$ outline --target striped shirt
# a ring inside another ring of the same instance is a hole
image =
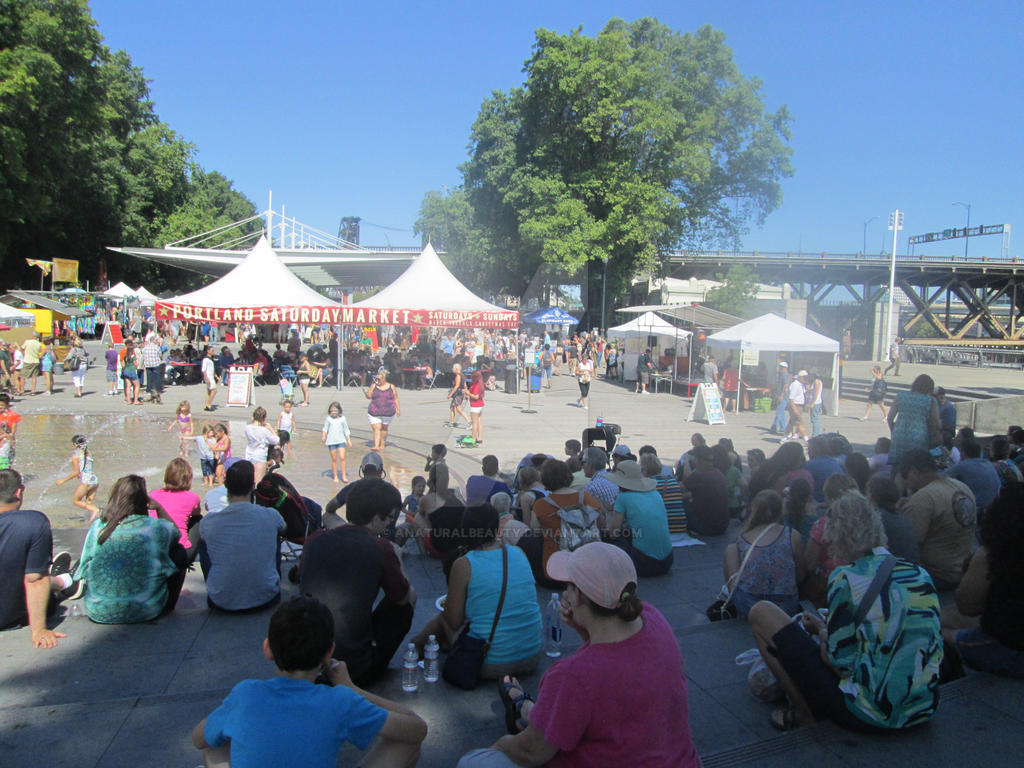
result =
[[[660,475],[655,478],[657,484],[656,489],[661,495],[667,511],[669,530],[670,534],[687,534],[687,521],[683,499],[683,493],[681,487],[675,477]]]

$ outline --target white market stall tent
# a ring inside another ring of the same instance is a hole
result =
[[[119,282],[103,293],[104,296],[119,299],[131,299],[136,298],[136,292],[123,282]]]
[[[675,368],[678,357],[678,344],[680,339],[692,339],[692,332],[679,328],[660,317],[652,311],[648,311],[641,314],[624,324],[609,328],[607,334],[609,338],[639,338],[644,339],[643,345],[646,346],[646,339],[650,336],[657,336],[673,339],[675,353],[673,357],[673,381],[670,388],[674,391],[674,380],[679,372]],[[629,377],[630,372],[635,373],[639,353],[624,351],[620,355],[620,366],[625,375],[625,381],[636,380]]]
[[[840,348],[839,342],[779,316],[774,314],[767,314],[718,332],[707,338],[707,345],[713,349],[739,351],[738,363],[742,363],[743,351],[801,353],[801,352],[831,354],[831,386],[824,389],[822,397],[831,415],[837,415],[839,398],[838,359]],[[738,387],[742,388],[742,364],[738,366],[741,376]],[[741,397],[736,397],[736,407],[738,412]],[[791,369],[792,374],[798,373]]]
[[[158,297],[150,292],[145,287],[140,285],[138,289],[133,293],[139,300],[142,305],[153,306],[158,299]]]

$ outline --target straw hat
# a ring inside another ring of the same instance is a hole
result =
[[[648,478],[643,476],[640,466],[636,461],[628,460],[620,462],[615,470],[605,474],[604,478],[626,490],[647,492],[656,489],[656,479]]]

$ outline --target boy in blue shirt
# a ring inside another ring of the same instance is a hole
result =
[[[331,612],[314,598],[300,597],[280,605],[271,617],[267,637],[262,644],[265,657],[277,665],[278,676],[269,680],[246,680],[236,685],[221,705],[193,729],[192,740],[197,749],[203,750],[206,765],[252,768],[300,765],[304,768],[334,768],[340,748],[347,740],[362,750],[373,744],[360,766],[410,766],[416,764],[427,729],[426,723],[408,708],[355,687],[343,662],[332,660],[334,630]],[[318,685],[314,682],[322,672],[332,685]]]

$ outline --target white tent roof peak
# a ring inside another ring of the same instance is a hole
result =
[[[123,282],[119,282],[104,292],[104,295],[120,298],[133,298],[137,294],[130,287]]]
[[[837,353],[839,349],[839,342],[809,329],[801,325],[774,314],[767,314],[718,332],[708,337],[707,341],[709,346],[728,349],[756,350],[761,351],[803,351]]]
[[[657,335],[685,338],[690,335],[690,331],[679,328],[666,321],[652,311],[647,311],[626,323],[609,329],[609,335],[616,333],[621,334]]]
[[[418,310],[481,312],[495,312],[508,313],[506,309],[490,303],[476,295],[455,278],[443,263],[429,242],[408,268],[392,283],[371,297],[354,304],[355,307],[374,308],[414,308]]]

